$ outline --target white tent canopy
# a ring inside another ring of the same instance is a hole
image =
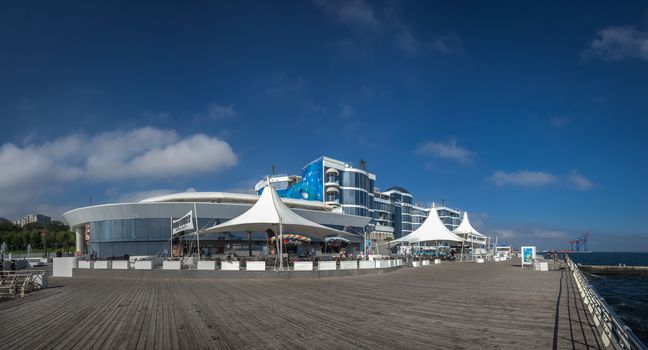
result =
[[[464,212],[463,218],[459,226],[452,231],[456,234],[467,235],[471,235],[477,237],[485,237],[484,235],[480,233],[475,229],[474,229],[470,223],[467,212]]]
[[[450,231],[442,222],[439,217],[436,208],[432,207],[428,216],[424,222],[413,232],[403,237],[389,242],[390,243],[414,243],[430,241],[444,241],[461,242],[463,239]]]
[[[221,224],[203,230],[199,233],[204,234],[219,232],[264,232],[269,229],[271,229],[279,234],[280,229],[284,232],[299,233],[324,238],[331,235],[346,237],[358,237],[358,235],[330,228],[308,220],[297,214],[285,205],[272,186],[266,186],[262,194],[254,205],[247,211],[239,216]]]

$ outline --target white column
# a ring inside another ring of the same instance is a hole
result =
[[[76,238],[75,236],[76,245],[75,254],[76,255],[80,255],[82,251],[83,242],[85,231],[85,227],[86,226],[83,225],[75,227]]]

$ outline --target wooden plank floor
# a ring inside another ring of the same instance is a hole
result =
[[[0,302],[0,349],[168,349],[172,348],[201,349],[282,348],[302,349],[325,348],[349,349],[353,348],[376,349],[414,348],[423,349],[595,349],[601,346],[593,323],[580,299],[573,280],[567,271],[536,272],[515,267],[509,262],[484,264],[451,263],[404,269],[387,274],[331,278],[284,280],[183,280],[165,279],[117,280],[76,278],[50,278],[50,288],[32,293],[24,298]]]

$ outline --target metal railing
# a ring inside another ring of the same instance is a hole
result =
[[[575,263],[571,260],[569,256],[565,254],[567,263],[576,283],[583,302],[592,316],[594,322],[601,332],[601,339],[605,348],[621,349],[644,350],[648,349],[634,333],[621,319],[591,285],[588,280]]]

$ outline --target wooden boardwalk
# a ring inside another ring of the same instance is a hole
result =
[[[275,280],[227,280],[127,279],[50,278],[50,288],[32,293],[24,298],[0,302],[0,349],[168,349],[172,348],[201,349],[289,348],[294,349],[350,349],[354,348],[373,349],[587,349],[600,347],[595,327],[582,303],[570,274],[565,271],[536,272],[512,266],[510,262],[484,264],[451,263],[404,269],[387,274],[313,279]]]

